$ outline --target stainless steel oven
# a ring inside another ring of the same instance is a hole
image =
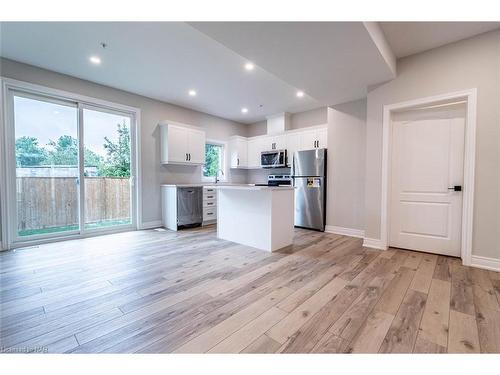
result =
[[[286,154],[286,150],[272,150],[270,151],[265,151],[261,152],[261,167],[266,168],[282,168],[287,166]]]

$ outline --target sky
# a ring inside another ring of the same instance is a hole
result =
[[[15,139],[24,136],[37,137],[40,146],[44,146],[51,140],[56,140],[62,135],[69,135],[77,139],[78,110],[75,105],[74,107],[16,96],[14,97],[15,117]],[[118,137],[116,130],[118,123],[122,124],[125,119],[126,125],[130,126],[130,118],[113,114],[86,109],[83,110],[84,136],[84,143],[87,148],[103,156],[107,155],[103,147],[105,135],[113,141],[117,141]]]

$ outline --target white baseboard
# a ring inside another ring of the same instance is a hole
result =
[[[364,230],[348,228],[336,226],[332,226],[326,225],[325,227],[325,231],[329,233],[332,233],[342,235],[359,238],[364,238]]]
[[[155,220],[157,221],[143,222],[141,225],[139,229],[145,230],[146,229],[151,229],[161,227],[163,225],[161,220]]]
[[[485,257],[474,255],[472,255],[471,260],[471,266],[474,267],[490,270],[500,272],[500,259]]]
[[[363,246],[366,247],[383,250],[387,250],[387,246],[384,245],[380,239],[376,239],[370,238],[365,237],[363,242]]]

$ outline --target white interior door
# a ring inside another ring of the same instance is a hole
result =
[[[423,110],[416,110],[394,115],[392,125],[391,209],[390,213],[389,246],[409,249],[460,257],[461,245],[462,191],[455,191],[454,187],[463,185],[464,138],[465,122],[465,106],[460,105]]]

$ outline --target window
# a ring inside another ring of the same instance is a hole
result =
[[[225,166],[225,144],[220,142],[211,141],[205,144],[205,164],[202,171],[204,179],[209,180],[215,179],[215,178],[219,172],[219,179],[224,180],[226,175]]]

